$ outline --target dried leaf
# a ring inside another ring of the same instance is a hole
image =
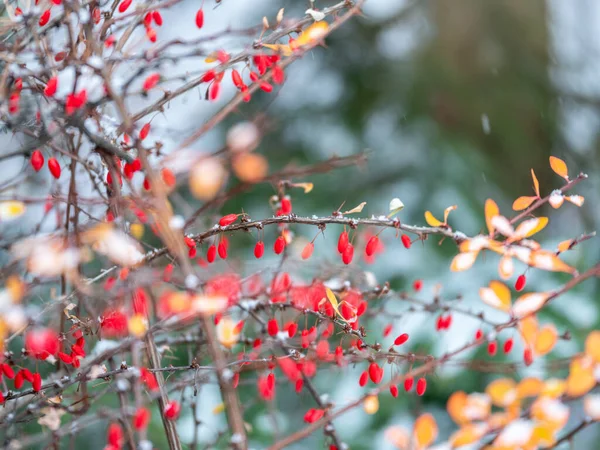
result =
[[[303,183],[295,183],[290,186],[301,188],[303,188],[305,194],[309,193],[313,190],[314,186],[314,184],[312,183],[305,182]]]
[[[543,229],[547,225],[548,221],[548,217],[540,217],[526,220],[520,223],[517,227],[515,231],[514,235],[511,240],[519,240],[527,238],[535,234]]]
[[[538,250],[532,252],[529,259],[529,264],[534,267],[544,270],[558,272],[563,272],[572,274],[576,273],[576,269],[563,262],[555,253],[544,250]]]
[[[581,207],[584,203],[584,197],[580,195],[573,195],[569,196],[565,196],[564,199],[579,207]]]
[[[535,292],[529,293],[523,295],[516,300],[513,306],[512,311],[513,315],[517,318],[522,318],[536,312],[543,307],[548,297],[548,293],[540,293]]]
[[[402,201],[398,198],[394,198],[390,201],[389,206],[389,211],[390,211],[387,217],[390,218],[392,217],[399,212],[404,208],[404,205]]]
[[[511,305],[511,296],[509,288],[503,283],[499,281],[494,280],[490,282],[489,287],[483,287],[479,289],[479,294],[483,302],[495,308],[505,312],[509,312]]]
[[[348,211],[343,212],[342,214],[346,215],[347,214],[359,213],[362,212],[363,209],[367,202],[363,202],[359,204],[359,205]]]
[[[447,224],[448,217],[450,212],[455,210],[457,209],[457,205],[454,205],[447,207],[444,212],[444,224]]]

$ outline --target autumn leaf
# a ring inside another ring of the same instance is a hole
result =
[[[568,173],[568,169],[566,163],[561,159],[550,155],[549,159],[550,165],[552,169],[555,173],[563,178],[567,181],[569,181]]]

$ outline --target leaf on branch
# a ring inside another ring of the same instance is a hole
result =
[[[342,215],[350,214],[363,212],[362,211],[367,202],[363,202],[359,204],[359,205],[348,211],[343,212]]]
[[[514,201],[512,207],[514,211],[519,211],[527,209],[537,198],[538,197],[532,196],[521,196]]]
[[[495,201],[491,199],[487,199],[485,203],[485,218],[487,227],[490,235],[494,234],[494,228],[492,224],[492,218],[500,214],[499,208]]]
[[[404,205],[402,201],[398,198],[394,198],[390,201],[389,206],[389,211],[390,211],[387,217],[390,218],[397,214],[399,212],[404,208]]]
[[[314,184],[313,183],[305,182],[303,183],[295,183],[290,185],[293,187],[302,188],[304,189],[304,193],[306,194],[310,193],[313,189],[314,188]]]
[[[567,181],[569,181],[568,173],[568,169],[566,163],[561,159],[550,155],[549,160],[551,168],[555,173],[563,178]]]

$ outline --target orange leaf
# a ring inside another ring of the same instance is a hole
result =
[[[554,347],[558,339],[558,333],[556,329],[553,325],[549,324],[545,325],[541,328],[536,336],[534,347],[534,351],[536,355],[542,356],[550,352]]]
[[[597,384],[594,375],[594,367],[593,362],[590,358],[583,356],[585,357],[580,357],[573,360],[570,365],[570,373],[567,379],[567,385],[566,394],[571,397],[578,397],[583,395],[590,391]]]
[[[576,272],[576,269],[563,262],[555,253],[544,250],[538,250],[532,252],[529,259],[529,265],[544,270],[558,272],[563,272],[572,274]]]
[[[550,161],[550,165],[552,169],[555,173],[563,178],[568,181],[569,180],[568,173],[568,169],[566,164],[563,160],[553,156],[550,156],[549,161]]]
[[[532,196],[521,196],[514,201],[512,207],[514,211],[519,211],[524,210],[530,206],[537,198],[538,197]]]
[[[434,418],[431,414],[422,414],[415,422],[413,431],[416,444],[418,449],[424,449],[434,442],[438,434],[438,429],[437,424]]]
[[[485,218],[487,227],[489,231],[490,235],[494,233],[494,228],[491,222],[492,218],[500,214],[498,206],[495,201],[491,199],[487,199],[485,203]]]
[[[519,331],[523,340],[527,346],[533,345],[538,329],[538,325],[537,320],[535,316],[531,315],[519,321],[518,325]]]
[[[531,169],[531,173],[534,185],[534,190],[536,194],[537,197],[540,198],[539,185],[538,179],[537,178],[535,174],[533,169]]]
[[[454,422],[460,425],[464,424],[469,422],[469,420],[465,415],[465,409],[467,405],[467,394],[463,391],[455,391],[449,398],[447,404],[447,409],[448,413]]]
[[[480,423],[476,424],[469,424],[464,426],[454,433],[452,435],[450,438],[450,442],[453,448],[460,447],[467,445],[472,444],[478,441],[487,433],[488,429],[488,425],[484,423]]]
[[[558,245],[558,251],[560,252],[564,252],[570,249],[571,246],[573,242],[573,240],[567,240],[560,242]]]
[[[519,399],[530,397],[537,397],[541,391],[544,386],[544,382],[538,378],[534,377],[528,377],[520,381],[517,387],[517,391]]]
[[[501,258],[498,269],[500,277],[505,280],[509,279],[512,275],[514,270],[514,266],[513,261],[511,257],[506,255]]]
[[[573,195],[569,196],[565,196],[564,199],[579,207],[581,207],[584,203],[584,197],[580,195]]]

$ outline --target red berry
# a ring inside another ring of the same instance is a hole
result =
[[[136,410],[133,419],[133,425],[136,430],[141,430],[145,429],[148,425],[151,417],[151,412],[147,408],[141,407]]]
[[[286,242],[284,237],[283,236],[279,236],[275,241],[274,246],[274,250],[275,254],[281,254],[284,250],[286,246]]]
[[[514,339],[510,338],[509,339],[505,341],[503,348],[505,354],[509,354],[512,349],[513,345],[513,340]]]
[[[12,379],[16,376],[15,375],[13,368],[8,364],[6,363],[1,365],[1,371],[8,379]]]
[[[396,338],[394,342],[394,345],[401,345],[408,341],[409,337],[410,336],[406,333],[403,333]]]
[[[39,150],[35,150],[32,154],[30,160],[30,162],[34,170],[37,172],[43,167],[44,163],[44,157],[41,151]]]
[[[387,324],[384,328],[383,332],[382,333],[383,337],[385,337],[389,336],[389,335],[393,329],[393,325],[391,324]]]
[[[160,74],[156,73],[149,75],[144,81],[143,85],[143,89],[144,91],[148,91],[156,86],[160,80]]]
[[[264,245],[263,241],[259,241],[255,244],[254,253],[254,254],[257,259],[259,259],[263,256],[264,252]]]
[[[354,248],[352,244],[348,243],[345,249],[342,254],[342,260],[344,264],[349,265],[352,261],[354,252]]]
[[[404,388],[406,392],[408,392],[412,389],[414,382],[414,378],[412,377],[406,377],[404,381]]]
[[[32,387],[35,392],[39,392],[41,390],[42,384],[42,380],[41,375],[37,372],[33,374],[33,376]]]
[[[421,378],[417,381],[417,385],[416,389],[417,395],[421,396],[425,393],[427,385],[427,382],[425,378]]]
[[[398,387],[395,385],[391,385],[389,389],[391,394],[395,399],[398,395],[399,391],[398,392]]]
[[[203,26],[204,22],[204,15],[203,10],[202,8],[197,11],[195,19],[196,26],[200,29]]]
[[[25,349],[31,357],[39,359],[45,359],[52,355],[56,355],[59,350],[59,339],[58,335],[54,330],[47,328],[40,328],[28,332],[25,337]]]
[[[275,65],[272,70],[272,78],[274,83],[278,84],[282,84],[284,81],[284,72],[282,68],[278,65]]]
[[[218,245],[218,253],[220,258],[222,259],[226,259],[227,257],[227,246],[225,241],[221,241]]]
[[[279,331],[279,328],[278,323],[276,319],[270,319],[267,324],[267,331],[269,335],[273,337],[276,336]]]
[[[153,19],[157,26],[162,26],[163,22],[163,20],[162,16],[159,11],[153,11],[152,15]]]
[[[120,425],[116,423],[111,423],[108,428],[107,433],[107,443],[116,448],[121,448],[123,444],[124,438],[124,434],[122,429]]]
[[[150,130],[150,123],[146,123],[142,128],[140,131],[139,136],[140,140],[144,140],[148,135]]]
[[[419,279],[420,280],[415,280],[413,283],[413,289],[418,292],[419,291],[421,290],[423,285],[423,281]]]
[[[241,76],[237,70],[233,69],[232,72],[232,80],[235,86],[239,89],[243,86],[244,86],[244,84]]]
[[[50,172],[55,179],[59,179],[61,174],[61,168],[58,162],[55,158],[51,157],[48,161],[48,167]]]
[[[73,358],[65,353],[61,352],[59,352],[58,355],[59,359],[65,363],[65,364],[69,364],[69,365],[73,363]]]
[[[178,402],[173,400],[171,400],[165,405],[164,414],[165,418],[169,420],[175,420],[178,418],[180,411],[180,406]]]
[[[288,332],[288,336],[291,338],[296,334],[298,326],[296,323],[291,323],[288,328],[287,330]]]
[[[51,10],[49,9],[45,11],[44,11],[40,17],[39,22],[39,26],[44,26],[49,22],[51,15]]]
[[[215,101],[218,99],[220,92],[220,82],[216,81],[214,82],[213,82],[209,89],[209,98],[211,101]]]
[[[291,199],[288,197],[283,197],[281,200],[281,211],[282,215],[289,215],[292,211],[292,206]]]
[[[379,242],[379,240],[378,236],[372,236],[369,240],[366,246],[365,251],[365,252],[367,256],[371,256],[374,254]]]
[[[301,256],[303,260],[306,260],[310,258],[313,252],[314,248],[314,244],[312,242],[308,242],[310,243],[307,243],[302,252]]]
[[[19,389],[23,386],[25,380],[24,379],[23,373],[21,369],[20,371],[18,371],[14,379],[14,388],[18,390]]]
[[[496,354],[497,350],[497,345],[496,341],[492,341],[488,343],[488,347],[487,349],[488,353],[490,356],[494,356]]]
[[[367,384],[368,378],[369,376],[367,371],[363,371],[360,376],[359,379],[359,386],[363,387]]]
[[[533,352],[531,348],[526,348],[524,352],[524,362],[526,366],[530,366],[533,362]]]
[[[476,331],[475,338],[477,341],[481,339],[482,339],[483,335],[483,331],[480,329],[479,329]]]
[[[215,245],[213,244],[210,246],[209,247],[207,253],[207,259],[208,263],[212,263],[215,261],[216,257],[217,249]]]
[[[409,236],[405,234],[404,233],[401,237],[402,244],[403,244],[405,248],[409,249],[411,246],[412,245],[411,240]]]
[[[236,221],[239,215],[235,214],[229,214],[224,216],[219,220],[219,224],[222,228],[223,227],[230,225]]]
[[[515,290],[519,292],[523,290],[526,284],[526,277],[524,274],[520,274],[515,283]]]
[[[44,90],[44,94],[49,97],[51,97],[56,93],[58,84],[58,79],[57,77],[53,77],[48,80],[48,81]]]
[[[349,243],[348,234],[345,230],[340,235],[338,241],[338,251],[341,255],[344,252],[347,247]]]
[[[384,371],[377,363],[374,362],[370,364],[369,369],[369,376],[372,382],[376,384],[380,383],[383,377]]]
[[[132,0],[124,0],[119,4],[118,11],[121,13],[125,12],[128,9],[132,2]]]

